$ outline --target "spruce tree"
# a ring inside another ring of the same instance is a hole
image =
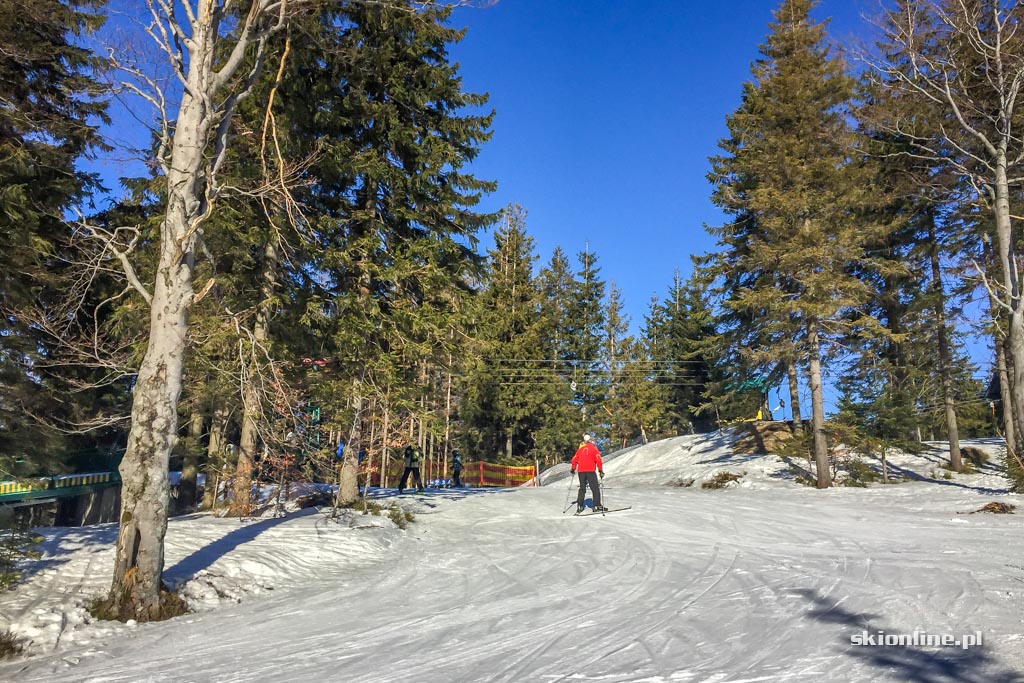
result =
[[[598,257],[588,246],[576,255],[579,265],[573,286],[571,306],[568,312],[567,339],[566,353],[575,397],[574,401],[580,411],[582,431],[591,431],[600,424],[601,417],[598,412],[607,394],[607,377],[602,373],[600,365],[601,350],[603,343],[606,312],[604,307],[605,283],[600,277],[600,269],[597,265]]]
[[[955,320],[970,291],[952,291],[943,280],[952,265],[965,259],[984,260],[972,246],[979,244],[976,233],[958,218],[959,208],[968,198],[959,187],[961,180],[942,162],[917,153],[915,141],[937,125],[952,124],[932,100],[897,96],[891,89],[869,81],[865,85],[866,98],[857,111],[863,147],[871,158],[880,218],[891,222],[893,229],[876,244],[868,245],[877,258],[859,274],[872,288],[876,315],[890,335],[876,340],[873,352],[862,352],[863,364],[874,363],[875,354],[880,354],[890,371],[889,409],[903,414],[901,421],[910,432],[918,432],[918,425],[911,424],[915,407],[912,387],[928,385],[933,392],[936,385],[943,398],[947,438],[950,444],[950,467],[957,472],[962,468],[954,379],[954,354]],[[879,47],[897,59],[890,44]],[[917,323],[919,334],[908,334]]]
[[[640,352],[636,355],[643,358],[645,363],[642,373],[638,373],[638,382],[631,391],[637,404],[645,406],[644,415],[640,422],[641,431],[650,439],[679,435],[675,425],[674,414],[669,401],[669,387],[664,383],[657,381],[664,365],[664,361],[671,358],[667,336],[665,332],[666,325],[665,308],[656,295],[650,300],[639,337]]]
[[[572,377],[569,346],[571,321],[569,312],[573,309],[574,279],[569,260],[560,246],[556,247],[547,263],[538,274],[540,338],[544,349],[536,368],[546,381],[546,405],[542,421],[535,435],[535,448],[541,459],[552,464],[571,457],[578,445],[581,431],[580,412],[574,401],[574,395],[571,385]]]
[[[34,412],[45,418],[58,417],[74,422],[87,398],[81,393],[77,404],[53,400],[46,364],[38,361],[53,350],[56,340],[41,335],[18,310],[37,302],[48,307],[63,286],[57,277],[68,270],[63,263],[68,228],[63,215],[73,206],[81,206],[98,187],[96,177],[81,170],[79,164],[86,155],[103,147],[97,127],[105,118],[105,105],[94,98],[102,90],[92,74],[99,60],[80,44],[78,38],[102,25],[101,0],[1,0],[0,5],[0,131],[0,301],[5,312],[0,321],[0,471],[24,475],[62,466],[57,457],[66,442],[28,416]],[[85,383],[96,377],[81,376]]]
[[[543,398],[548,392],[549,375],[541,362],[544,349],[538,315],[538,292],[532,269],[536,259],[533,239],[526,232],[526,213],[520,206],[510,206],[505,211],[502,223],[495,233],[495,248],[490,251],[485,285],[480,297],[480,322],[477,333],[486,346],[463,398],[463,416],[473,433],[471,446],[486,460],[501,454],[506,458],[526,455],[534,448],[534,433],[539,425],[545,408]]]
[[[649,329],[649,334],[656,334],[659,340],[652,357],[656,371],[654,381],[663,386],[668,408],[668,425],[673,435],[709,431],[716,426],[715,414],[708,404],[712,380],[726,361],[725,356],[719,357],[715,349],[718,340],[715,319],[708,300],[708,290],[697,271],[684,283],[677,272],[666,298],[661,301],[657,327]],[[726,412],[723,419],[729,419],[732,413]]]
[[[481,195],[495,187],[464,170],[490,135],[492,115],[468,111],[486,104],[486,96],[464,92],[456,64],[451,61],[448,48],[464,35],[446,24],[452,8],[432,7],[414,11],[411,3],[349,3],[327,7],[304,23],[292,41],[291,69],[281,88],[283,124],[292,141],[296,162],[308,158],[307,189],[296,197],[306,216],[301,266],[292,276],[303,281],[303,323],[314,329],[310,353],[336,360],[330,381],[319,382],[317,401],[336,419],[338,430],[351,435],[345,464],[353,473],[363,415],[371,394],[418,424],[427,424],[411,415],[427,409],[424,377],[447,365],[459,348],[452,330],[465,325],[466,301],[482,264],[475,250],[477,232],[494,221],[495,215],[475,210]]]
[[[614,450],[619,448],[632,437],[636,435],[629,427],[627,396],[627,389],[631,376],[638,368],[632,353],[635,347],[634,340],[629,333],[629,317],[625,314],[621,291],[613,281],[609,284],[605,310],[604,338],[601,353],[601,358],[603,369],[607,376],[607,389],[606,400],[601,406],[602,415],[598,415],[607,426],[603,431],[607,436],[610,448]]]
[[[746,312],[746,320],[758,331],[746,353],[751,365],[767,367],[797,355],[807,370],[812,399],[812,430],[818,487],[831,486],[825,430],[822,361],[831,354],[830,340],[844,328],[844,315],[866,297],[864,284],[850,274],[850,264],[864,257],[862,245],[873,226],[859,220],[858,209],[863,193],[862,173],[850,157],[852,135],[847,119],[854,86],[841,61],[831,56],[823,25],[810,19],[812,0],[785,0],[776,12],[771,31],[752,70],[753,81],[744,84],[742,104],[727,120],[730,136],[719,143],[724,155],[712,158],[713,201],[737,220],[717,230],[731,267],[754,274],[729,292],[725,305],[732,311]],[[791,340],[793,352],[774,343],[781,339]]]

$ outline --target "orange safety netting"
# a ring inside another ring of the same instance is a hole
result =
[[[464,482],[481,486],[518,486],[532,481],[535,486],[535,470],[534,466],[516,467],[481,462],[467,464],[462,471],[462,478]]]

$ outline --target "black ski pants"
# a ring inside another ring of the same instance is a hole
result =
[[[462,487],[461,474],[461,469],[453,469],[453,485],[456,487]]]
[[[397,490],[402,491],[405,487],[410,474],[412,474],[414,483],[418,489],[422,489],[423,487],[421,480],[419,467],[406,467],[401,478]]]
[[[585,499],[586,487],[589,485],[592,495],[595,508],[601,507],[601,495],[598,476],[597,472],[581,472],[578,473],[580,483],[577,501],[577,506],[582,506]]]

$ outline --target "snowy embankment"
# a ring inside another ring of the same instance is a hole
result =
[[[246,523],[197,515],[170,521],[167,578],[181,585],[198,611],[168,622],[137,625],[85,622],[82,602],[106,589],[112,562],[113,527],[46,530],[45,559],[29,567],[23,584],[0,598],[0,629],[9,627],[31,640],[29,657],[0,664],[0,680],[37,681],[649,681],[1019,681],[1024,664],[1024,561],[1019,557],[1024,515],[967,514],[991,501],[1024,504],[994,467],[979,474],[929,480],[943,455],[940,443],[925,455],[889,459],[912,480],[899,485],[817,491],[796,484],[789,464],[775,457],[734,453],[728,438],[715,435],[676,438],[623,452],[606,462],[605,496],[610,507],[633,505],[625,512],[579,518],[561,513],[574,490],[564,475],[539,488],[431,492],[402,498],[387,490],[376,495],[415,511],[418,520],[402,532],[386,518],[347,513],[339,523],[312,509]],[[881,630],[889,634],[983,634],[983,647],[858,647],[850,638]],[[745,476],[725,491],[699,488],[722,469]],[[974,444],[995,454],[997,443]]]

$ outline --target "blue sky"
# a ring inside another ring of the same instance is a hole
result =
[[[451,50],[460,65],[466,91],[489,93],[496,115],[491,138],[471,168],[478,177],[498,181],[498,191],[484,198],[483,208],[492,211],[517,202],[529,211],[528,226],[542,264],[559,245],[572,257],[587,246],[598,255],[603,278],[619,287],[636,332],[653,296],[665,296],[677,268],[684,279],[691,271],[690,255],[713,251],[715,243],[703,226],[719,224],[726,219],[710,201],[708,157],[718,153],[717,142],[726,134],[725,119],[740,103],[741,88],[767,34],[776,0],[735,0],[717,3],[700,0],[499,0],[494,6],[458,8],[450,24],[468,29],[465,39]],[[861,16],[878,14],[881,0],[822,0],[812,14],[819,20],[830,19],[829,31],[834,41],[848,45],[870,40],[873,27]],[[96,163],[112,189],[118,176],[137,172],[137,159],[107,158]],[[135,123],[114,132],[116,138],[142,144],[145,132]],[[974,339],[971,353],[984,372],[991,353]],[[140,10],[133,0],[113,0],[113,5],[133,14]],[[481,249],[492,247],[491,235],[481,235]],[[112,31],[128,25],[119,17],[111,23]]]
[[[469,29],[466,38],[453,51],[468,91],[489,93],[496,114],[493,139],[485,145],[473,169],[479,177],[498,181],[498,190],[484,201],[489,210],[517,202],[529,211],[528,225],[543,263],[558,244],[573,257],[588,244],[598,255],[603,277],[619,286],[635,327],[641,323],[652,295],[664,296],[678,267],[684,279],[691,270],[689,255],[713,250],[715,242],[702,226],[723,222],[723,216],[710,201],[708,157],[717,153],[717,141],[726,134],[725,117],[739,106],[741,89],[767,33],[777,2],[766,0],[699,1],[689,0],[501,0],[493,7],[458,9],[451,24]],[[830,33],[840,40],[867,35],[869,27],[859,15],[878,11],[877,0],[824,0],[813,13],[818,20],[831,16]]]
[[[721,213],[710,203],[709,156],[717,153],[717,142],[725,133],[725,117],[739,106],[741,87],[766,35],[776,1],[740,0],[718,3],[695,0],[499,0],[492,6],[455,9],[451,25],[469,29],[465,39],[451,50],[460,65],[466,91],[490,93],[489,108],[497,110],[492,137],[471,169],[478,177],[498,181],[498,191],[484,198],[484,209],[493,211],[517,202],[529,211],[529,228],[542,263],[559,244],[573,258],[588,245],[598,256],[604,280],[618,284],[635,329],[640,325],[653,295],[664,296],[677,268],[685,279],[691,269],[690,255],[712,250],[715,242],[702,226],[724,222]],[[878,9],[877,0],[824,0],[815,11],[816,18],[833,17],[831,32],[842,39],[865,34],[867,26],[858,15]],[[133,0],[111,0],[112,17],[101,37],[108,42],[147,41],[127,17],[146,20],[147,12]],[[122,149],[90,163],[116,196],[122,193],[116,178],[140,174],[138,158]],[[106,131],[116,145],[147,146],[149,138],[143,126],[114,106],[115,125]],[[481,249],[493,246],[491,235],[481,235]],[[145,119],[152,113],[144,104],[133,104]]]
[[[452,25],[469,29],[464,40],[451,51],[460,64],[466,91],[487,92],[496,114],[492,137],[472,167],[478,177],[498,180],[498,190],[483,201],[489,211],[517,202],[529,211],[528,228],[536,243],[541,264],[558,245],[572,257],[587,246],[599,256],[602,277],[620,288],[635,332],[641,327],[652,296],[665,296],[677,269],[684,279],[691,273],[690,255],[713,251],[716,242],[703,226],[723,223],[726,217],[712,204],[708,157],[718,153],[717,143],[726,133],[725,118],[739,106],[742,83],[750,79],[750,64],[757,59],[779,0],[733,0],[724,3],[695,0],[501,0],[489,8],[460,8],[453,14]],[[818,20],[828,19],[832,41],[850,48],[870,42],[875,30],[868,20],[881,12],[881,0],[822,0],[811,14]],[[973,337],[966,340],[980,377],[986,377],[991,355],[986,342]],[[836,397],[833,383],[826,380],[827,408],[832,411]],[[483,249],[491,248],[493,240],[489,234],[482,239]]]

